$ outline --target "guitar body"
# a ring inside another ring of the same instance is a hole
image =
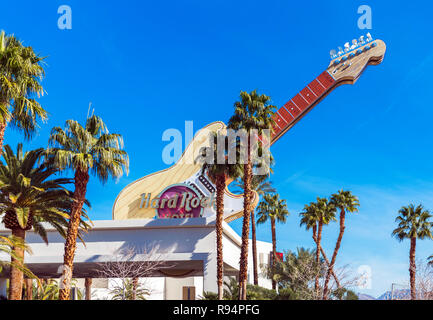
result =
[[[212,217],[216,214],[215,205],[201,205],[192,209],[187,206],[176,206],[169,208],[164,206],[166,201],[189,195],[192,204],[194,199],[198,201],[215,198],[216,188],[213,182],[203,173],[201,164],[195,162],[203,147],[209,147],[209,133],[227,129],[223,122],[214,122],[200,130],[186,149],[177,163],[169,168],[146,176],[130,184],[120,192],[113,206],[113,219],[117,220],[128,219],[151,218],[157,217],[164,218]],[[339,51],[332,50],[330,63],[325,71],[324,71],[278,110],[273,117],[274,123],[271,138],[271,144],[275,142],[290,129],[335,88],[343,84],[354,84],[367,66],[381,64],[387,47],[382,40],[373,40],[369,32],[365,40],[363,35],[359,40],[352,40],[352,46],[348,41],[343,48],[339,47]],[[226,188],[224,194],[224,220],[228,222],[243,216],[243,194],[235,195]],[[253,192],[252,208],[257,206],[259,199],[257,192]],[[155,197],[158,202],[157,206],[149,205]],[[232,181],[226,181],[227,186]]]
[[[151,198],[158,198],[169,186],[178,185],[192,186],[197,193],[208,197],[212,196],[212,188],[216,188],[213,182],[206,176],[205,184],[202,181],[202,167],[200,163],[194,163],[194,159],[198,158],[201,148],[209,146],[209,133],[215,131],[224,130],[226,127],[223,122],[218,121],[210,124],[198,131],[191,142],[185,150],[180,159],[172,166],[166,169],[146,176],[130,184],[121,191],[114,204],[112,213],[114,220],[153,218],[157,216],[157,209],[150,207],[140,206],[144,194],[151,194]],[[224,195],[224,221],[229,222],[242,216],[243,212],[243,194],[233,194],[226,188]],[[214,216],[216,214],[214,206],[203,209],[201,216],[206,217]],[[257,206],[259,198],[256,192],[253,192],[253,207]]]

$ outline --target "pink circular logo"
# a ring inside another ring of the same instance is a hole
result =
[[[191,188],[185,185],[174,185],[164,190],[159,198],[159,204],[164,203],[163,207],[160,205],[157,211],[159,218],[192,218],[201,217],[202,209],[200,205],[200,199],[195,191]]]

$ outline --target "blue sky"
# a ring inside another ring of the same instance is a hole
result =
[[[388,45],[383,64],[368,68],[354,86],[340,86],[272,147],[276,163],[272,180],[283,198],[287,200],[291,214],[286,224],[277,227],[278,250],[293,250],[298,246],[313,247],[310,233],[299,227],[299,213],[304,204],[346,187],[360,198],[361,206],[359,214],[349,216],[338,265],[350,264],[354,269],[361,265],[371,266],[373,276],[372,289],[362,291],[376,296],[389,289],[392,282],[406,283],[408,279],[408,243],[401,243],[390,237],[398,209],[410,203],[421,203],[433,210],[433,158],[431,121],[433,114],[431,95],[433,61],[432,22],[433,4],[429,1],[314,1],[308,5],[301,1],[185,1],[131,1],[115,2],[87,1],[5,1],[0,12],[0,28],[17,36],[47,58],[46,77],[43,83],[47,93],[40,101],[50,113],[50,119],[28,145],[28,149],[46,145],[50,129],[69,119],[85,120],[90,101],[98,115],[102,116],[111,131],[123,134],[130,159],[130,175],[102,186],[96,179],[91,179],[87,194],[93,205],[92,219],[111,219],[111,208],[116,196],[125,185],[145,175],[166,168],[160,156],[166,142],[161,141],[163,131],[169,128],[183,129],[185,120],[193,120],[196,130],[215,120],[228,121],[240,90],[257,90],[271,96],[274,105],[281,106],[327,67],[330,50],[369,31]],[[373,15],[372,30],[359,30],[357,8],[363,4],[370,5]],[[72,7],[72,30],[59,30],[57,8],[64,3]],[[324,229],[324,248],[331,255],[339,227],[335,224]],[[433,252],[433,241],[419,241],[416,257],[424,259]],[[22,135],[8,128],[5,142],[14,145],[23,139]],[[265,225],[258,228],[258,239],[270,242],[270,226]],[[241,219],[230,224],[240,233]]]

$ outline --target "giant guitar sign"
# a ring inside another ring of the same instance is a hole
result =
[[[223,122],[218,121],[210,124],[199,131],[185,150],[178,162],[169,168],[146,176],[130,184],[121,191],[116,200],[113,207],[113,219],[152,218],[156,217],[165,218],[205,217],[215,215],[215,206],[213,202],[215,195],[215,185],[207,175],[202,173],[200,164],[187,159],[196,159],[203,147],[209,146],[209,132],[215,132],[227,128]],[[347,43],[337,51],[331,50],[331,61],[326,70],[322,73],[277,111],[274,116],[275,123],[271,139],[271,144],[275,142],[304,116],[328,94],[339,85],[355,83],[365,68],[369,65],[375,65],[382,62],[386,49],[385,43],[380,40],[374,40],[368,33],[366,37],[362,36],[359,40],[353,40],[351,44]],[[229,222],[242,216],[243,204],[243,194],[232,194],[226,187],[224,198],[224,220]],[[257,193],[253,192],[253,203],[255,208],[259,199]],[[232,181],[226,181],[227,186]]]

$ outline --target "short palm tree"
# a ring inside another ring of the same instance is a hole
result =
[[[265,194],[262,201],[259,203],[257,212],[258,218],[257,223],[260,224],[265,223],[269,219],[271,223],[272,241],[273,251],[272,264],[271,268],[273,269],[276,262],[276,222],[285,223],[286,219],[289,214],[285,200],[279,198],[279,194]],[[275,291],[276,287],[276,282],[272,276],[272,287]]]
[[[429,260],[428,264],[433,266],[433,255],[432,255],[428,257],[428,262]]]
[[[235,108],[234,114],[230,119],[228,125],[228,129],[239,130],[244,130],[249,134],[256,130],[259,135],[262,135],[263,130],[271,130],[274,123],[273,117],[276,107],[270,104],[270,97],[263,94],[259,95],[255,89],[252,93],[240,92],[240,101],[235,102],[234,106]],[[252,159],[252,151],[255,146],[249,135],[246,147],[246,161],[243,170],[244,198],[242,239],[240,263],[239,282],[240,286],[239,297],[242,301],[246,299],[247,276],[248,266],[248,243],[250,219],[252,200],[251,180],[253,175],[253,167],[254,159]]]
[[[339,233],[331,261],[327,271],[324,286],[323,299],[327,301],[328,295],[328,286],[333,268],[335,264],[337,255],[340,248],[342,239],[345,229],[345,216],[346,212],[354,213],[358,211],[359,203],[358,198],[349,191],[340,190],[338,193],[332,195],[330,200],[331,204],[340,210],[340,216],[339,214],[340,222],[340,227]]]
[[[416,264],[415,260],[417,239],[433,238],[432,233],[432,228],[433,224],[430,220],[432,216],[429,211],[425,209],[422,205],[415,206],[411,204],[403,207],[399,211],[399,215],[395,220],[398,224],[397,228],[392,231],[392,236],[396,237],[399,241],[403,241],[405,239],[410,239],[410,251],[409,258],[410,264],[409,271],[410,277],[411,299],[416,300]]]
[[[146,296],[150,295],[150,291],[144,288],[142,284],[138,282],[135,285],[133,279],[124,279],[122,286],[117,286],[110,291],[110,293],[112,296],[112,300],[146,300]]]
[[[26,138],[31,138],[37,127],[37,123],[38,119],[45,121],[48,115],[35,98],[43,95],[44,91],[40,83],[44,75],[44,70],[42,64],[44,58],[36,54],[31,47],[26,47],[16,38],[12,35],[6,35],[4,31],[0,31],[0,151],[3,145],[5,131],[8,124],[24,132]]]
[[[26,232],[32,228],[48,243],[46,231],[42,222],[47,222],[57,229],[61,235],[65,235],[69,210],[73,202],[72,193],[65,189],[64,185],[71,183],[71,179],[63,178],[52,178],[59,170],[42,160],[45,150],[41,148],[27,152],[23,152],[22,144],[18,144],[16,154],[9,145],[5,145],[3,154],[4,162],[0,160],[0,212],[3,216],[5,227],[11,230],[14,237],[24,243]],[[10,300],[20,300],[22,296],[23,273],[21,268],[11,267]],[[16,262],[15,256],[24,261],[24,249],[20,246],[15,246],[11,262]]]
[[[60,287],[58,281],[53,279],[48,279],[47,281],[43,281],[41,286],[32,286],[32,300],[58,300],[59,298]],[[77,293],[76,300],[83,300],[83,295],[81,291],[77,289]],[[70,282],[72,286],[76,286],[78,280],[74,279]]]
[[[50,147],[47,152],[55,166],[61,170],[70,169],[74,171],[74,179],[75,189],[73,197],[75,200],[70,211],[70,217],[65,245],[63,274],[62,276],[64,289],[60,289],[60,300],[68,300],[70,295],[69,284],[72,276],[74,255],[76,248],[77,234],[83,205],[85,201],[87,185],[89,180],[89,171],[99,178],[102,183],[106,182],[110,176],[117,178],[128,172],[129,163],[128,154],[123,150],[123,140],[120,134],[109,133],[106,126],[101,118],[94,115],[88,117],[84,127],[75,120],[67,120],[65,130],[59,127],[52,128],[49,143]]]
[[[218,299],[222,301],[224,292],[223,287],[224,270],[223,269],[223,242],[222,244],[223,228],[222,226],[224,213],[224,193],[226,186],[226,181],[235,179],[242,174],[241,167],[237,164],[230,164],[228,154],[228,137],[221,133],[216,133],[214,132],[210,134],[210,147],[203,150],[201,159],[206,160],[208,155],[212,155],[212,161],[204,161],[202,169],[203,173],[207,173],[210,178],[216,185],[216,237],[217,259],[217,272],[218,294]],[[218,157],[218,151],[222,150],[218,143],[224,142],[224,152],[220,153],[225,157]]]

